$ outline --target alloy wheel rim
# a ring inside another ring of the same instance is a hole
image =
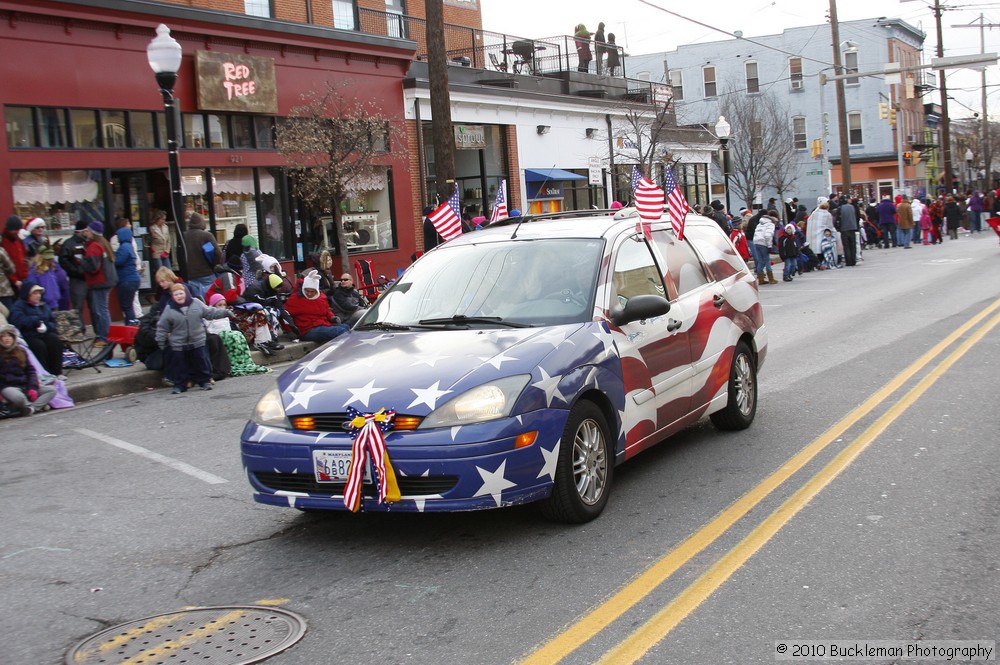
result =
[[[753,376],[752,367],[746,354],[741,354],[736,358],[734,383],[736,394],[736,403],[741,414],[748,417],[752,410],[755,398],[752,378]]]
[[[581,423],[574,437],[573,448],[573,475],[578,495],[583,502],[589,505],[595,505],[604,494],[607,478],[608,463],[603,433],[597,423],[593,420],[588,419]]]

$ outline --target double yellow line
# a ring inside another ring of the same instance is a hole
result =
[[[799,470],[903,386],[965,334],[1000,308],[999,299],[954,331],[784,464],[767,478],[727,508],[699,531],[693,534],[602,604],[521,661],[522,665],[554,665],[587,642],[633,607],[695,556],[704,550]],[[983,337],[1000,323],[998,313],[961,344],[820,471],[810,479],[745,538],[661,610],[602,657],[599,663],[619,665],[637,661],[650,649],[662,640],[780,530],[796,514],[866,449],[884,430],[922,395]]]

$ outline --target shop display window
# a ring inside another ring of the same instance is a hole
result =
[[[342,223],[348,251],[371,251],[394,248],[395,244],[390,191],[391,169],[379,167],[372,170],[366,175],[357,179],[355,183],[356,191],[340,203]],[[325,239],[325,247],[336,248],[337,237],[332,214],[321,217]]]
[[[106,221],[103,200],[103,185],[97,172],[81,170],[64,170],[60,171],[15,171],[11,173],[15,213],[23,219],[40,217],[46,220],[49,238],[53,243],[71,235],[76,221]]]

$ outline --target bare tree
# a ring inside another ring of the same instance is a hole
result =
[[[794,185],[799,165],[792,155],[793,138],[787,110],[769,93],[749,95],[742,89],[731,87],[722,96],[720,110],[734,129],[729,142],[732,170],[731,180],[734,189],[748,208],[764,186],[774,187],[780,196]]]
[[[360,100],[352,94],[354,86],[350,80],[334,85],[327,81],[323,90],[303,94],[303,104],[292,109],[289,118],[278,126],[276,133],[276,148],[287,161],[293,190],[296,195],[306,201],[313,209],[332,212],[343,271],[349,271],[350,263],[345,233],[341,219],[341,202],[350,195],[362,190],[376,168],[390,163],[390,152],[395,160],[406,154],[406,141],[399,124],[394,124],[374,102]]]
[[[670,129],[677,126],[674,118],[665,105],[639,105],[635,104],[620,109],[612,123],[612,130],[615,137],[614,150],[614,163],[630,163],[637,159],[645,174],[656,180],[656,174],[654,170],[667,156],[668,150],[665,139]],[[625,193],[629,199],[633,194],[629,189],[630,183],[616,182],[614,196]]]

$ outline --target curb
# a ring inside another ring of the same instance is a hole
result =
[[[145,369],[141,362],[138,362],[126,372],[117,369],[103,368],[99,374],[94,368],[73,371],[84,374],[72,375],[75,380],[67,382],[67,392],[76,404],[112,397],[143,392],[152,389],[165,388],[162,371]],[[317,347],[314,342],[286,342],[283,349],[275,352],[269,357],[257,350],[253,350],[251,355],[255,364],[267,366],[297,361]]]

